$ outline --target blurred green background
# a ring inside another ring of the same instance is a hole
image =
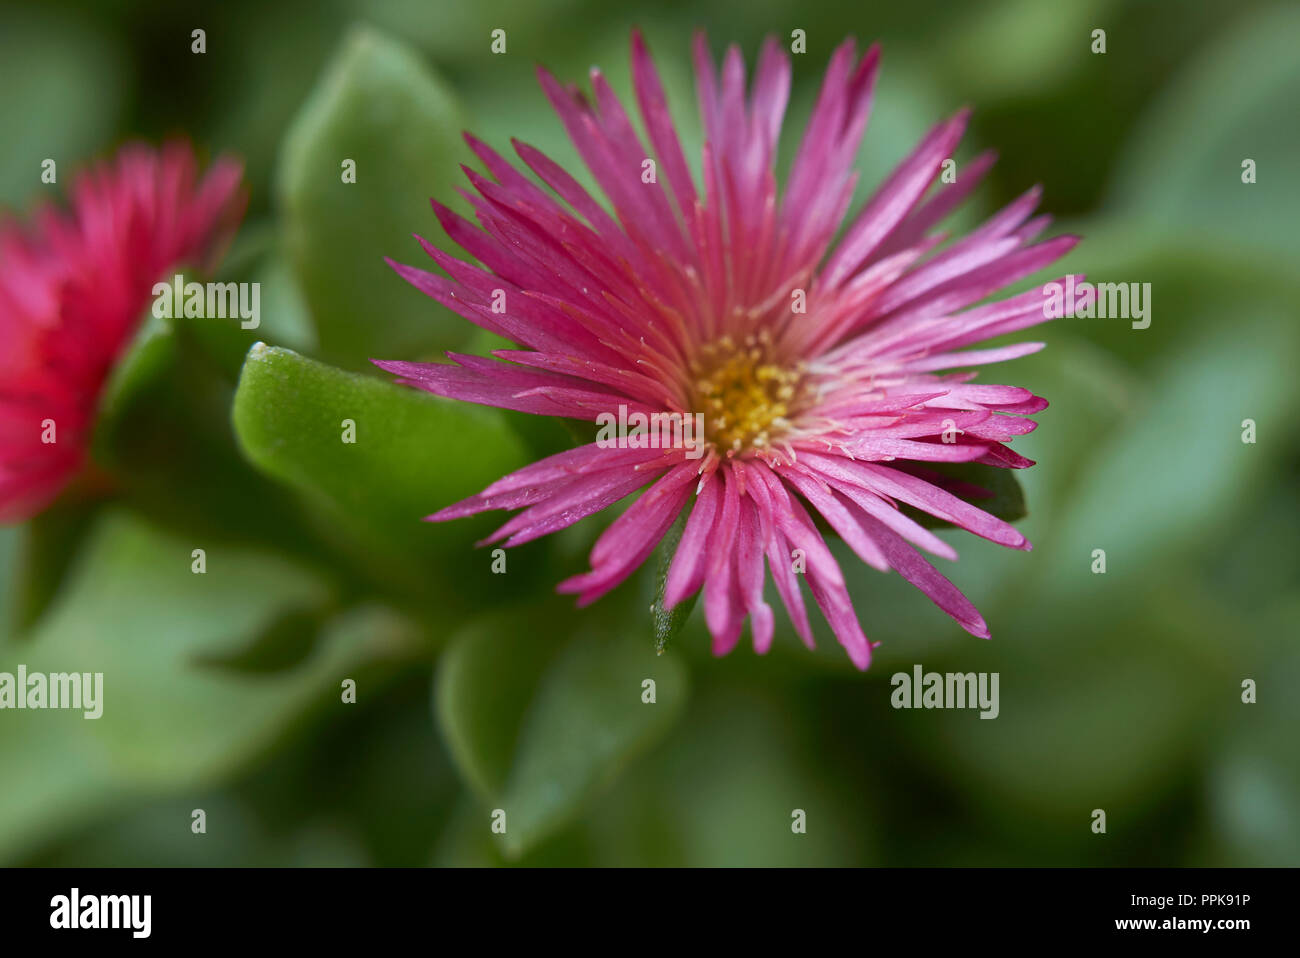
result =
[[[225,2],[199,14],[166,2],[0,5],[1,205],[20,211],[54,190],[38,180],[43,158],[57,159],[61,192],[74,170],[129,138],[188,134],[207,156],[229,151],[246,160],[251,210],[221,275],[262,282],[262,328],[251,333],[208,321],[147,326],[106,395],[94,453],[117,490],[108,500],[71,497],[26,526],[0,530],[0,669],[104,671],[105,715],[0,712],[0,863],[91,865],[597,864],[601,865],[1300,864],[1300,508],[1298,127],[1300,11],[1292,4],[1253,2],[695,2]],[[645,29],[687,144],[700,142],[687,57],[692,29],[706,27],[715,53],[734,40],[752,64],[763,35],[807,31],[784,135],[787,164],[831,50],[848,34],[883,42],[883,74],[859,164],[865,194],[934,121],[967,103],[976,111],[958,163],[991,146],[1002,158],[958,222],[967,226],[1039,181],[1059,227],[1086,237],[1064,266],[1098,281],[1152,283],[1151,328],[1112,319],[1063,320],[1042,329],[1048,349],[981,376],[1029,387],[1053,403],[1016,449],[1040,463],[1026,473],[1028,555],[949,531],[963,559],[943,569],[982,609],[994,639],[975,641],[897,576],[873,573],[836,544],[867,635],[884,642],[869,673],[858,674],[823,627],[816,655],[803,650],[780,614],[774,651],[711,659],[699,611],[659,658],[651,650],[652,565],[589,610],[552,595],[553,583],[579,569],[608,515],[510,552],[505,576],[472,543],[492,520],[432,526],[417,519],[571,440],[558,423],[454,405],[355,374],[369,357],[415,358],[491,344],[390,273],[380,256],[421,263],[411,232],[439,235],[427,197],[456,202],[464,127],[505,153],[513,135],[580,169],[532,74],[537,61],[575,81],[594,63],[627,92],[630,26]],[[891,710],[889,677],[918,663],[928,670],[1000,672],[1001,713]],[[357,160],[357,184],[340,185],[341,159]],[[357,422],[357,444],[338,442],[343,418]],[[491,833],[492,809],[507,810],[507,834]],[[1107,574],[1091,573],[1093,549],[1107,550]],[[1258,704],[1241,703],[1242,680],[1257,682]],[[494,28],[506,30],[507,53],[488,50]],[[194,548],[206,550],[207,574],[190,572]],[[1258,183],[1241,183],[1243,159],[1257,162]],[[792,810],[807,812],[807,834],[791,832]],[[656,704],[640,701],[645,678],[656,680]],[[190,52],[195,28],[206,30],[206,53]],[[1242,443],[1244,419],[1256,421],[1258,442]],[[1107,811],[1107,834],[1090,829],[1097,808]],[[356,681],[356,704],[342,702],[343,680]]]

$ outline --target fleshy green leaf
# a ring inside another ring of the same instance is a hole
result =
[[[269,522],[277,522],[276,546],[284,550],[312,553],[319,550],[319,543],[286,515],[289,495],[252,469],[237,448],[230,421],[230,408],[242,357],[253,335],[233,321],[213,318],[154,319],[150,315],[112,379],[95,428],[91,449],[97,465],[108,477],[104,487],[89,485],[86,494],[110,493],[126,500],[138,511],[168,525],[227,538],[260,539]]]
[[[445,654],[435,682],[436,713],[457,764],[482,797],[505,811],[507,828],[501,839],[505,854],[516,857],[567,823],[600,788],[612,780],[627,761],[663,736],[682,710],[686,696],[686,675],[673,656],[656,656],[642,641],[581,637],[561,649],[529,628],[528,620],[520,618],[477,624],[456,638]],[[654,680],[654,703],[643,702],[646,680]]]
[[[590,796],[613,779],[621,767],[632,757],[662,737],[682,712],[686,696],[686,674],[673,659],[652,656],[642,643],[617,640],[580,639],[566,649],[544,677],[521,730],[516,759],[502,805],[513,813],[505,847],[518,854],[570,819]],[[656,700],[652,705],[643,701],[645,681],[654,680]]]
[[[22,633],[37,622],[56,594],[93,522],[99,503],[85,500],[70,500],[65,496],[65,500],[33,517],[15,532],[16,573],[10,583],[12,604],[7,621],[0,618],[0,635]]]
[[[177,347],[175,327],[171,319],[155,317],[150,311],[141,324],[132,342],[110,374],[100,398],[94,439],[97,458],[111,458],[111,442],[117,423],[131,403],[160,378],[176,355]]]
[[[200,317],[158,318],[147,308],[136,334],[108,376],[98,404],[91,445],[94,466],[76,479],[55,504],[25,526],[12,626],[20,632],[35,622],[57,589],[98,508],[108,495],[123,498],[143,513],[196,532],[251,538],[260,518],[275,514],[280,491],[249,467],[236,450],[227,416],[234,382],[253,336],[234,320]],[[313,548],[282,528],[277,545],[311,552]]]
[[[247,457],[265,472],[295,488],[325,514],[319,528],[327,534],[344,534],[370,548],[376,569],[419,592],[453,601],[494,585],[487,554],[469,570],[472,541],[484,533],[484,522],[423,523],[421,518],[474,493],[527,461],[523,445],[495,410],[446,400],[375,378],[339,370],[286,350],[257,344],[248,354],[235,397],[233,415],[237,436]]]
[[[411,235],[414,230],[440,243],[441,231],[427,204],[431,196],[451,202],[459,164],[466,157],[458,108],[441,81],[408,46],[369,29],[356,29],[347,39],[288,133],[282,150],[277,187],[284,225],[285,248],[315,322],[324,357],[357,369],[369,358],[401,358],[459,346],[473,334],[474,327],[418,292],[387,268],[385,255],[406,262],[428,262]],[[355,162],[355,182],[343,182],[344,161]]]
[[[286,349],[255,345],[248,354],[236,394],[233,416],[239,440],[250,458],[273,475],[298,487],[317,490],[354,515],[380,526],[409,526],[431,512],[475,492],[524,462],[521,445],[493,409],[446,400],[372,377],[339,370]],[[354,441],[345,441],[346,419],[355,424]]]
[[[17,608],[20,595],[16,574],[22,553],[25,526],[0,526],[0,635],[7,635],[17,630],[20,614]]]
[[[494,617],[476,622],[460,632],[443,654],[435,680],[435,705],[439,723],[456,763],[472,787],[485,799],[504,793],[519,729],[543,671],[557,654],[558,646],[554,638],[529,633],[523,616]]]
[[[788,867],[871,863],[874,833],[889,826],[889,816],[876,812],[880,789],[857,784],[870,780],[874,772],[855,764],[855,771],[866,778],[848,778],[827,774],[825,738],[806,738],[793,699],[780,697],[771,687],[758,696],[753,689],[719,688],[707,690],[692,704],[690,733],[676,736],[671,748],[658,751],[627,774],[585,819],[592,865],[604,867]],[[822,686],[814,697],[820,713],[834,707]],[[794,831],[795,811],[802,812],[807,826],[803,833]],[[859,683],[852,694],[863,699],[875,695]],[[874,735],[865,750],[873,755],[882,745]]]
[[[324,635],[303,664],[252,680],[229,669],[200,665],[199,658],[232,651],[291,610],[318,609],[331,598],[328,589],[313,575],[282,560],[248,549],[174,538],[125,513],[111,513],[98,524],[74,572],[30,639],[0,643],[0,672],[14,673],[23,664],[28,673],[102,672],[102,716],[88,720],[80,710],[6,710],[0,726],[0,762],[7,780],[23,786],[0,789],[0,858],[7,860],[69,823],[131,798],[206,786],[233,772],[276,741],[301,714],[355,673],[354,668],[384,649],[383,640],[394,629],[390,620],[373,616],[362,622],[343,621],[337,631]],[[206,573],[192,572],[192,549],[205,548]]]

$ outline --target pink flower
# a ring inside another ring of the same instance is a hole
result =
[[[865,670],[872,648],[857,620],[841,571],[813,520],[817,512],[863,561],[881,570],[896,569],[973,635],[988,637],[987,625],[972,604],[912,547],[955,560],[953,548],[898,509],[905,503],[1009,548],[1031,548],[1015,528],[954,495],[924,463],[976,462],[1015,469],[1033,465],[1005,445],[1037,425],[1026,417],[1048,405],[1023,387],[974,384],[974,372],[943,372],[1027,355],[1042,342],[963,352],[958,348],[1044,321],[1043,295],[1038,290],[986,305],[972,305],[1056,260],[1077,242],[1066,236],[1031,245],[1049,218],[1030,218],[1041,192],[1033,188],[970,234],[952,242],[932,229],[969,193],[994,160],[987,154],[965,164],[957,181],[925,195],[963,134],[966,110],[934,127],[851,220],[839,243],[831,245],[854,191],[853,162],[871,107],[879,49],[858,56],[851,38],[836,51],[782,193],[772,169],[790,82],[790,61],[774,39],[764,45],[748,95],[743,57],[733,46],[717,73],[702,35],[693,51],[706,140],[700,160],[702,184],[691,175],[644,41],[632,36],[632,67],[636,94],[656,165],[603,76],[592,70],[594,102],[540,70],[541,85],[612,208],[612,215],[554,162],[526,144],[513,143],[524,164],[559,197],[558,201],[480,141],[466,137],[492,178],[467,170],[480,229],[436,202],[440,224],[482,267],[419,242],[451,279],[392,262],[398,274],[445,306],[521,347],[486,358],[449,353],[454,364],[377,362],[406,383],[439,395],[533,413],[593,420],[602,413],[703,413],[708,445],[701,458],[682,448],[577,447],[526,467],[428,518],[441,521],[492,509],[523,509],[486,541],[516,545],[568,526],[650,485],[600,537],[591,552],[591,570],[559,584],[585,605],[613,589],[646,559],[683,510],[691,510],[667,577],[665,605],[670,608],[703,588],[706,621],[718,656],[737,645],[746,616],[759,654],[772,643],[774,614],[764,598],[765,561],[798,635],[813,645],[799,574],[853,662]]]
[[[74,181],[70,211],[40,208],[29,227],[11,221],[0,224],[0,434],[0,521],[18,521],[42,511],[81,470],[105,379],[133,335],[151,302],[153,285],[175,267],[208,257],[235,230],[246,200],[239,187],[241,168],[235,161],[219,161],[199,183],[196,158],[187,144],[173,142],[156,151],[138,144],[125,146],[113,161],[97,165]]]

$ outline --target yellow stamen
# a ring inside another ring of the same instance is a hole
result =
[[[766,449],[788,429],[804,395],[805,370],[802,363],[790,366],[777,361],[770,346],[770,338],[765,331],[758,336],[749,336],[739,345],[728,335],[703,347],[690,368],[695,389],[694,410],[703,413],[706,437],[721,451],[742,452],[750,448]]]

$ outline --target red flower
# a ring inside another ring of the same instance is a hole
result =
[[[200,182],[196,157],[187,143],[171,142],[158,151],[137,143],[124,147],[115,158],[79,175],[72,189],[71,210],[40,209],[29,225],[9,221],[0,226],[0,445],[0,521],[24,520],[45,508],[82,469],[104,381],[134,333],[151,300],[153,285],[180,264],[210,265],[242,218],[247,195],[240,187],[242,166],[233,160],[219,160]]]

